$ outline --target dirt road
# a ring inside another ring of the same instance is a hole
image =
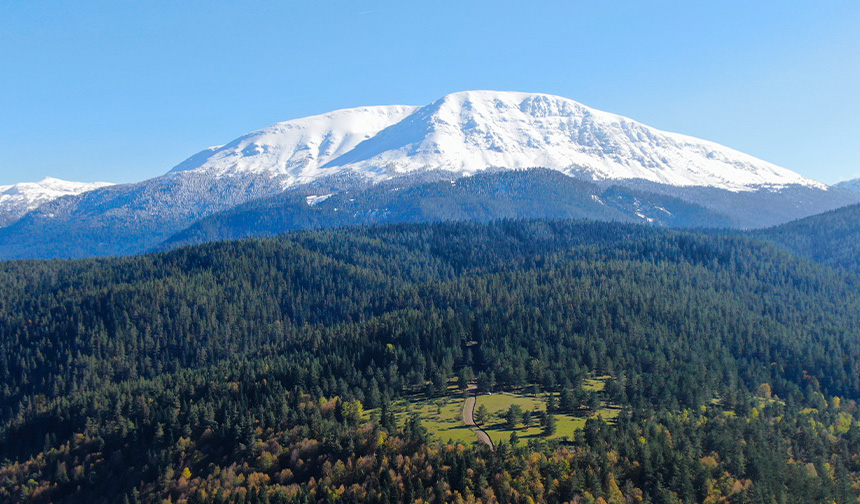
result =
[[[474,412],[476,404],[476,389],[473,387],[469,387],[469,397],[466,399],[463,410],[462,417],[463,422],[475,432],[480,442],[487,445],[492,449],[494,448],[493,442],[484,430],[477,425],[474,420]]]

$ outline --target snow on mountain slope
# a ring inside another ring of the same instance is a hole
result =
[[[553,95],[510,92],[470,91],[451,94],[423,107],[370,107],[342,110],[322,115],[280,123],[242,137],[224,146],[203,151],[176,167],[173,172],[192,170],[224,175],[248,172],[282,177],[284,187],[309,182],[326,175],[352,171],[380,182],[398,175],[440,168],[463,176],[491,168],[511,169],[545,167],[592,180],[642,179],[676,186],[708,186],[736,191],[799,185],[825,190],[827,186],[780,167],[717,144],[687,136],[656,130],[624,117],[592,109],[574,101]]]
[[[289,186],[308,182],[343,170],[335,169],[322,170],[322,165],[354,148],[358,144],[373,136],[383,129],[402,120],[418,108],[409,106],[380,106],[340,110],[324,114],[279,123],[258,131],[243,136],[226,145],[207,149],[193,156],[171,170],[173,174],[191,170],[222,176],[246,173],[263,174],[284,178],[284,185]]]
[[[75,195],[103,187],[113,185],[105,182],[86,183],[65,181],[49,177],[45,177],[42,181],[31,183],[20,183],[12,185],[0,186],[0,226],[7,224],[45,203],[64,196]]]
[[[280,123],[243,136],[223,146],[207,148],[184,161],[162,176],[136,183],[97,188],[79,195],[50,200],[21,216],[24,211],[44,200],[26,199],[25,209],[7,218],[0,204],[0,258],[77,257],[138,253],[154,247],[204,217],[287,191],[304,203],[319,209],[340,200],[322,201],[318,197],[352,191],[356,196],[382,180],[393,190],[490,171],[543,167],[590,181],[605,180],[601,187],[617,185],[684,201],[702,209],[694,215],[717,214],[741,227],[765,226],[860,201],[851,191],[837,191],[790,171],[714,143],[653,129],[626,118],[592,109],[574,101],[551,95],[507,92],[473,91],[450,94],[424,107],[388,106],[353,108]],[[459,193],[434,201],[440,208],[470,199]],[[652,218],[622,197],[624,210]],[[365,205],[372,212],[389,210]],[[544,190],[547,199],[558,197]],[[499,207],[498,216],[508,215]]]

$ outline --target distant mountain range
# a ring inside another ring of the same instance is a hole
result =
[[[838,183],[833,186],[837,188],[858,191],[860,191],[860,178],[856,178],[858,179],[854,179]]]
[[[12,185],[0,186],[0,226],[4,226],[18,219],[28,212],[47,202],[66,196],[73,196],[99,188],[113,185],[105,182],[86,183],[66,181],[48,177],[38,182],[30,183],[25,182]]]
[[[279,123],[193,155],[163,176],[133,184],[104,187],[42,203],[24,215],[1,209],[0,238],[0,258],[63,257],[126,254],[200,241],[275,233],[298,228],[429,220],[490,220],[505,217],[572,217],[645,222],[663,226],[765,227],[860,202],[860,192],[847,185],[832,188],[791,171],[713,143],[654,129],[629,119],[589,108],[569,99],[543,94],[472,91],[450,94],[424,107],[402,106],[362,107]]]

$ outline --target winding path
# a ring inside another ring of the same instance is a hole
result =
[[[473,385],[468,388],[469,395],[465,402],[462,414],[462,421],[473,430],[481,443],[488,445],[492,449],[494,449],[493,442],[486,432],[477,425],[474,420],[474,412],[476,405],[476,387]]]

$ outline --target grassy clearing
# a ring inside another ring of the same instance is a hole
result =
[[[546,409],[546,394],[540,394],[536,396],[512,393],[495,393],[488,395],[479,395],[476,408],[484,404],[491,415],[488,421],[483,427],[495,444],[503,440],[508,443],[512,432],[516,432],[520,444],[526,444],[529,440],[543,438],[543,430],[539,424],[539,415],[532,414],[534,418],[533,425],[527,428],[521,424],[515,429],[509,429],[503,415],[511,405],[519,405],[524,412],[529,411],[543,413]],[[576,430],[583,429],[588,417],[556,413],[556,433],[548,439],[572,438]],[[608,375],[585,380],[583,387],[587,390],[598,392],[603,391]],[[621,409],[604,405],[594,415],[610,421],[619,415]]]
[[[396,401],[392,405],[398,425],[404,426],[409,415],[416,414],[420,417],[422,425],[436,438],[442,441],[451,441],[469,444],[476,442],[477,438],[470,428],[462,424],[462,411],[465,399],[455,387],[449,387],[449,396],[428,398],[422,395]],[[503,440],[508,443],[512,432],[516,432],[521,444],[525,444],[531,439],[543,439],[542,429],[539,424],[539,415],[533,413],[533,424],[527,429],[521,424],[516,429],[509,429],[502,415],[511,405],[517,404],[525,411],[544,413],[546,406],[546,394],[533,395],[521,393],[503,392],[478,396],[476,408],[484,404],[490,413],[488,421],[482,427],[496,444]],[[572,437],[576,431],[583,428],[587,417],[556,413],[556,433],[550,439]],[[583,386],[586,390],[599,392],[603,390],[608,376],[586,379]],[[594,413],[608,421],[615,418],[621,410],[605,406]],[[372,410],[367,413],[373,415],[376,410]]]
[[[515,429],[509,429],[503,416],[511,405],[518,404],[524,411],[544,412],[546,408],[546,401],[541,397],[525,396],[508,393],[495,393],[491,395],[483,395],[478,397],[478,406],[484,404],[490,413],[490,419],[483,427],[495,444],[503,440],[508,443],[512,432],[516,432],[519,439],[519,444],[525,444],[531,439],[545,438],[543,430],[538,423],[538,415],[533,415],[535,419],[532,425],[527,428],[521,424]],[[556,413],[556,433],[548,439],[572,438],[576,430],[584,428],[587,417]],[[615,408],[605,407],[594,413],[608,421],[615,418],[621,410]]]
[[[462,412],[465,400],[461,395],[454,395],[441,397],[418,399],[409,401],[405,400],[400,400],[393,403],[393,408],[398,424],[403,426],[411,414],[418,414],[422,424],[431,435],[443,441],[451,441],[469,444],[476,442],[477,438],[470,428],[462,423]]]
[[[598,377],[585,379],[583,383],[583,389],[589,391],[600,392],[605,389],[606,381],[610,378],[609,374],[604,376],[600,376]]]

